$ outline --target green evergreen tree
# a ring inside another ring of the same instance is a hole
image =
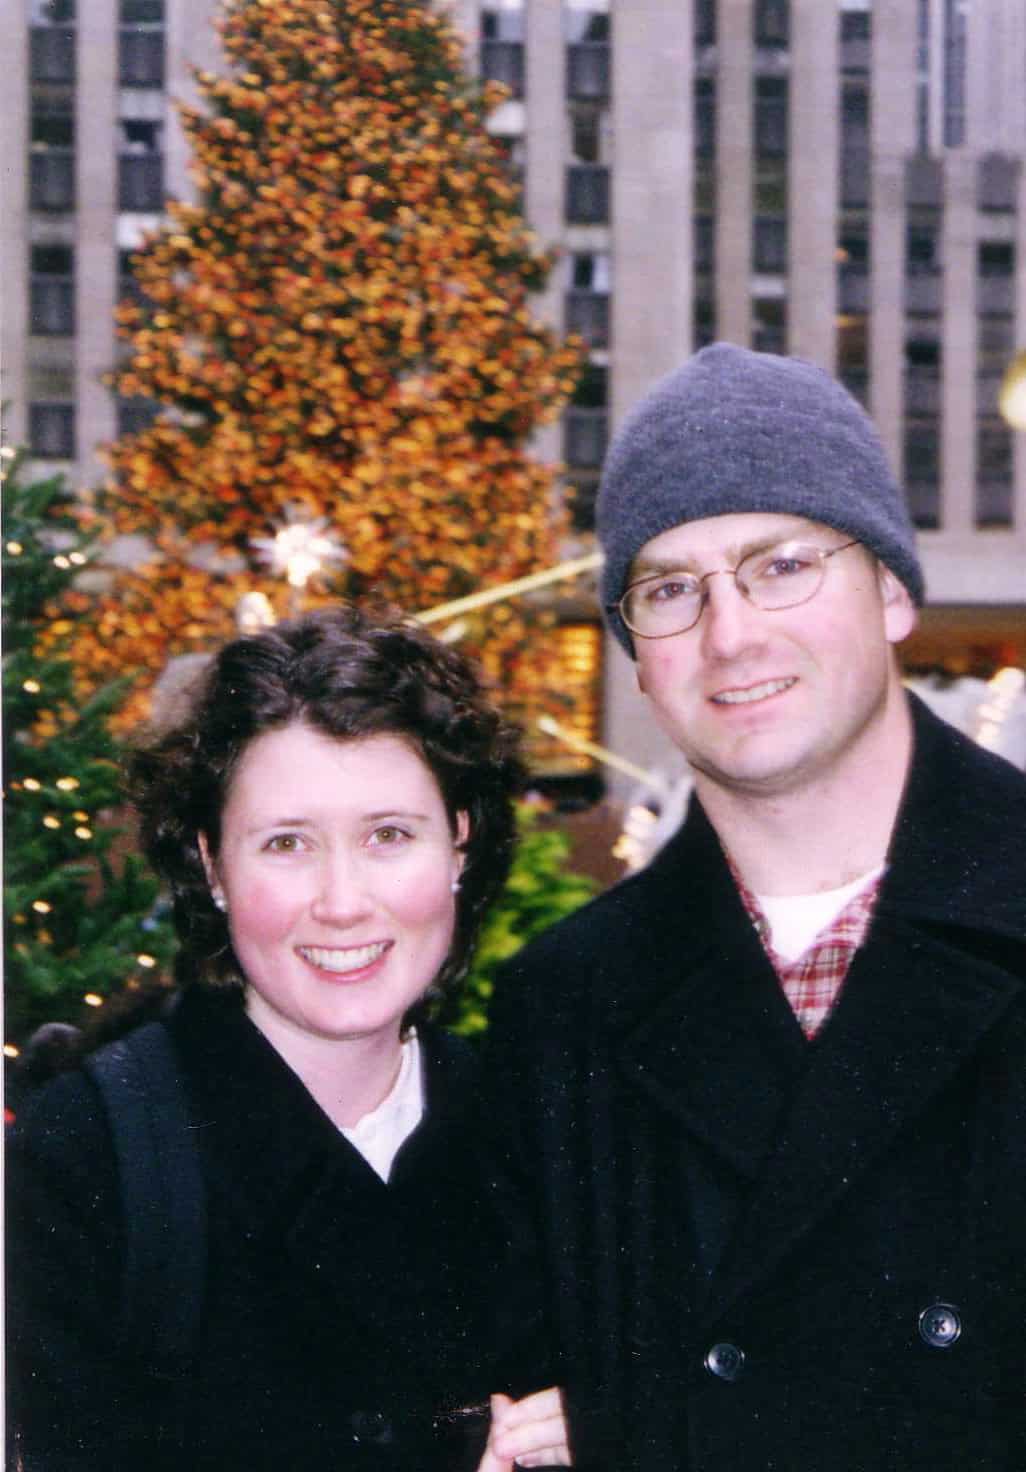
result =
[[[83,704],[75,698],[71,664],[55,644],[42,656],[37,645],[44,629],[52,636],[54,603],[87,560],[88,544],[82,537],[60,478],[23,483],[20,457],[5,450],[3,522],[3,632],[4,900],[7,1040],[17,1045],[44,1021],[80,1023],[89,1012],[85,997],[105,999],[153,974],[170,958],[174,944],[168,924],[152,918],[158,887],[137,855],[118,853],[121,832],[113,817],[121,800],[118,750],[106,723],[125,696],[125,681],[108,684]]]
[[[486,1030],[495,975],[501,964],[512,956],[523,944],[590,899],[598,889],[594,880],[569,868],[570,841],[564,831],[538,828],[538,809],[525,803],[517,808],[518,842],[513,866],[502,895],[486,918],[468,977],[447,1020],[453,1031],[472,1037]]]

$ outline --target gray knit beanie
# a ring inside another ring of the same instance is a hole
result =
[[[634,558],[647,541],[678,524],[728,513],[771,512],[805,517],[836,529],[863,543],[902,581],[917,604],[923,601],[924,585],[908,511],[871,420],[845,388],[810,362],[717,343],[705,348],[659,382],[625,419],[606,457],[597,504],[596,528],[605,556],[601,593],[611,628],[628,652],[633,653],[631,636],[612,605],[622,596]]]

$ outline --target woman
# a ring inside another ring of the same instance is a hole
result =
[[[490,1214],[474,1139],[473,1062],[466,1045],[430,1025],[429,1005],[460,978],[482,916],[507,873],[513,840],[511,795],[520,774],[514,743],[463,659],[414,626],[348,609],[309,616],[228,644],[212,662],[186,720],[134,755],[133,785],[145,851],[171,890],[180,942],[178,1002],[163,1023],[173,1042],[206,1211],[202,1308],[187,1370],[173,1369],[124,1334],[126,1225],[111,1130],[89,1073],[64,1073],[20,1112],[9,1150],[11,1411],[25,1472],[179,1469],[393,1468],[420,1472],[476,1466],[490,1392],[504,1457],[532,1465],[568,1463],[557,1392],[535,1393],[550,1377],[532,1276]],[[481,1469],[500,1472],[512,1463],[487,1450]]]

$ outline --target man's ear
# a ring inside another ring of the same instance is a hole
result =
[[[877,574],[883,606],[885,636],[891,644],[898,644],[911,633],[918,621],[918,611],[908,590],[892,571],[882,563],[877,563]]]

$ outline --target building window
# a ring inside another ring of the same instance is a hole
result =
[[[924,422],[912,420],[906,422],[904,446],[904,478],[910,511],[914,524],[921,529],[937,529],[940,524],[940,502],[939,429],[935,418]]]
[[[942,163],[939,158],[918,155],[906,159],[905,172],[906,203],[909,208],[940,211],[943,201],[943,176]]]
[[[119,172],[119,208],[123,211],[146,213],[159,213],[164,205],[163,158],[161,150],[161,124],[150,120],[124,119],[120,124],[122,140],[118,162]]]
[[[934,316],[940,312],[942,279],[940,227],[936,224],[911,223],[906,230],[906,264],[905,297],[906,312],[914,316]]]
[[[754,16],[754,38],[757,46],[786,47],[789,41],[789,28],[790,12],[789,0],[756,0]]]
[[[610,96],[610,47],[607,41],[582,41],[568,44],[566,58],[566,96],[571,99],[606,101]]]
[[[754,126],[756,155],[763,157],[781,157],[786,155],[788,148],[788,89],[786,79],[773,77],[755,77],[755,113]]]
[[[698,77],[694,84],[694,110],[695,152],[701,158],[712,158],[715,154],[716,132],[716,87],[714,78]]]
[[[511,3],[499,5],[486,4],[481,10],[481,36],[489,40],[523,43],[525,34],[525,20],[522,0],[511,0]]]
[[[941,351],[939,340],[927,332],[921,337],[911,337],[906,341],[905,360],[905,412],[911,418],[927,418],[934,422],[940,411],[940,373]]]
[[[1019,171],[1021,166],[1020,160],[1002,154],[992,153],[979,159],[977,179],[977,205],[981,211],[990,213],[1013,212],[1015,208]]]
[[[32,247],[30,257],[30,295],[29,330],[33,335],[58,336],[71,336],[75,331],[73,257],[72,248],[62,245],[41,245]]]
[[[145,87],[162,88],[164,84],[165,67],[164,32],[162,28],[131,28],[122,26],[119,33],[119,83],[125,87]]]
[[[29,26],[74,24],[76,17],[76,9],[75,0],[29,0]]]
[[[30,80],[35,83],[52,84],[70,84],[74,82],[76,71],[75,44],[75,30],[73,26],[46,25],[32,27],[30,31]]]
[[[998,416],[979,419],[977,427],[976,466],[976,524],[980,527],[1008,527],[1012,525],[1013,469],[1012,431]]]
[[[564,413],[563,424],[564,433],[563,458],[571,469],[593,470],[600,466],[604,457],[607,440],[607,370],[599,365],[587,363],[577,387],[572,403]]]
[[[753,268],[758,272],[778,274],[787,272],[788,263],[788,244],[787,221],[782,217],[755,217],[754,224]]]
[[[708,273],[714,271],[715,251],[715,228],[713,216],[701,214],[694,217],[694,267],[697,272]]]
[[[132,262],[136,252],[127,250],[120,250],[117,256],[117,291],[119,301],[131,301],[141,305],[145,303],[148,299],[134,276],[132,269]]]
[[[784,298],[756,298],[753,303],[753,322],[752,345],[756,351],[783,354],[787,352],[787,306]]]
[[[864,313],[843,312],[837,322],[837,354],[838,376],[843,384],[864,404],[867,396],[868,378],[868,319]]]
[[[838,273],[838,305],[842,318],[867,312],[869,307],[869,239],[867,227],[849,223],[839,236],[837,249]]]
[[[846,81],[842,90],[840,184],[840,204],[843,209],[863,209],[868,205],[870,172],[869,109],[869,92],[865,81]]]
[[[565,0],[563,12],[565,38],[569,44],[585,43],[590,44],[608,44],[611,38],[611,19],[609,11],[609,0]]]
[[[704,290],[700,284],[696,292],[693,304],[693,335],[695,351],[715,341],[716,335],[715,303],[707,284]]]
[[[944,89],[944,146],[957,147],[965,143],[966,107],[966,33],[968,0],[944,0],[944,48],[943,67]]]
[[[917,149],[919,154],[924,156],[930,153],[930,0],[918,0],[917,27],[916,101]]]
[[[149,427],[159,414],[161,406],[157,400],[141,398],[117,398],[116,405],[117,434],[119,437],[138,433]]]
[[[843,71],[848,72],[864,73],[869,71],[871,59],[871,14],[867,11],[855,11],[845,10],[840,13],[841,66]]]
[[[694,45],[699,46],[706,46],[715,45],[717,40],[717,25],[716,0],[694,0]]]
[[[609,345],[609,314],[610,258],[606,253],[574,253],[570,263],[570,285],[565,302],[566,329],[582,336],[591,349],[606,349]]]
[[[977,311],[980,316],[1012,316],[1014,309],[1014,286],[1015,248],[1013,243],[1005,241],[981,241],[978,245],[977,284]]]
[[[572,224],[608,224],[610,215],[610,190],[609,171],[605,166],[594,164],[571,164],[566,169],[566,220]]]
[[[29,441],[32,455],[38,459],[55,460],[69,460],[75,457],[75,425],[73,404],[48,402],[29,404]]]
[[[74,125],[70,97],[38,99],[34,105],[30,122],[30,208],[39,212],[70,211],[75,204],[74,158]]]

